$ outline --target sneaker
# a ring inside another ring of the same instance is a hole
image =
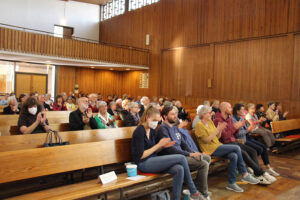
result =
[[[206,200],[206,199],[201,193],[197,191],[195,194],[191,194],[190,197],[190,199],[195,200]]]
[[[273,176],[271,175],[267,172],[266,171],[263,175],[263,177],[269,181],[271,183],[273,183],[277,181],[277,179]]]
[[[207,200],[211,200],[210,196],[211,197],[212,196],[212,192],[208,191],[207,190],[207,194],[202,194],[206,199]]]
[[[242,177],[241,181],[242,180],[244,182],[246,182],[250,184],[258,184],[260,181],[252,176],[252,175],[248,173],[246,176]]]
[[[264,185],[269,185],[272,183],[269,181],[262,175],[263,176],[259,176],[255,178],[259,180],[259,184]]]
[[[229,190],[239,193],[241,193],[245,191],[241,188],[235,183],[231,184],[228,184],[226,187],[227,190]]]
[[[254,174],[254,170],[252,168],[248,167],[247,168],[248,174],[249,172],[252,176]]]
[[[271,168],[267,169],[266,172],[267,172],[271,175],[273,176],[277,176],[277,177],[281,175],[275,171]]]

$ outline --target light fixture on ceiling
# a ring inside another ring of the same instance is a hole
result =
[[[130,68],[125,69],[128,71],[130,71]]]
[[[110,68],[110,70],[113,70],[113,68]]]
[[[96,67],[91,67],[89,68],[94,69]]]

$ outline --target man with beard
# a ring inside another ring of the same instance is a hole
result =
[[[198,188],[199,192],[201,192],[203,196],[203,199],[210,199],[208,189],[207,179],[210,161],[211,160],[210,156],[203,154],[199,152],[194,152],[184,140],[182,135],[179,129],[175,124],[178,119],[177,113],[173,106],[165,106],[162,111],[161,114],[163,118],[164,122],[162,124],[159,128],[156,135],[156,142],[163,138],[170,138],[171,140],[176,142],[174,146],[167,148],[163,149],[160,153],[161,155],[180,154],[186,156],[189,166],[191,170],[197,170],[198,172],[195,184]]]
[[[93,129],[97,129],[97,125],[96,121],[93,116],[93,114],[91,108],[88,108],[88,98],[84,97],[80,97],[78,101],[78,109],[70,113],[69,118],[69,130],[71,131],[76,130]]]

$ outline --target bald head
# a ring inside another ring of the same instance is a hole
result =
[[[232,108],[230,103],[226,102],[222,102],[220,105],[220,110],[222,114],[224,114],[231,115],[232,111]]]

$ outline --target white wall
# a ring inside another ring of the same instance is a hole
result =
[[[74,36],[79,37],[95,40],[99,41],[100,6],[96,5],[72,1],[66,2],[59,0],[0,0],[0,23],[1,23],[29,28],[50,32],[54,32],[54,24],[60,24],[60,23],[64,16],[64,6],[66,3],[66,25],[69,26],[74,27]]]

